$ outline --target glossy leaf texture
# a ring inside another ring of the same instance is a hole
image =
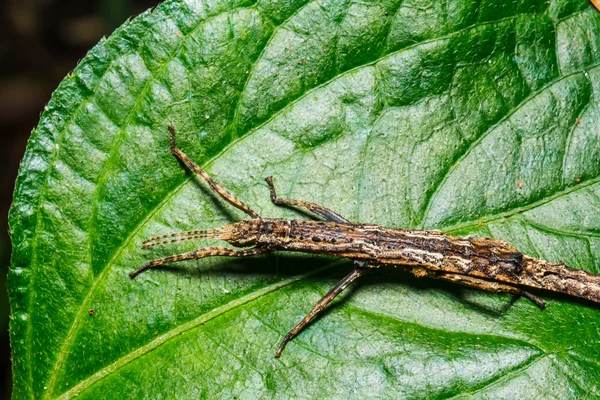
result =
[[[271,205],[263,178],[272,174],[281,195],[320,203],[355,221],[503,238],[529,255],[600,273],[600,14],[586,1],[564,0],[480,1],[214,0],[167,1],[127,23],[93,49],[56,90],[30,140],[18,178],[10,220],[14,252],[9,277],[15,398],[367,398],[594,398],[600,396],[600,307],[562,296],[543,294],[549,306],[543,311],[524,299],[463,289],[436,281],[412,279],[400,271],[374,270],[290,344],[279,360],[273,354],[281,338],[350,267],[350,263],[317,256],[275,254],[247,259],[208,259],[148,272],[131,281],[126,274],[147,260],[217,242],[204,241],[140,250],[144,238],[175,231],[215,227],[245,217],[215,197],[169,154],[167,123],[177,126],[180,147],[228,188],[263,216],[305,218],[305,214]]]

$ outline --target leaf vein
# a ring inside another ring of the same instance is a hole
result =
[[[153,351],[170,340],[224,314],[270,293],[340,264],[341,262],[337,261],[315,270],[292,278],[286,279],[271,285],[261,288],[220,306],[185,323],[177,326],[163,334],[147,344],[136,349],[109,365],[99,370],[94,374],[83,380],[67,392],[62,394],[58,399],[69,399],[76,396],[94,384],[100,381],[121,368],[148,353]]]
[[[447,400],[466,398],[471,398],[478,393],[481,393],[487,390],[517,377],[522,373],[527,373],[528,370],[533,367],[546,358],[548,355],[544,353],[540,353],[531,357],[516,368],[506,374],[499,377],[495,377],[486,382],[484,385],[474,390],[465,392],[448,398]]]
[[[84,307],[93,294],[105,275],[105,271],[109,270],[116,257],[122,250],[132,239],[135,234],[141,227],[139,224],[133,231],[131,235],[126,239],[121,247],[115,251],[114,256],[109,264],[103,270],[101,274],[97,277],[87,293],[83,302],[76,315],[58,354],[57,359],[53,367],[48,381],[46,394],[44,398],[48,398],[51,394],[56,382],[58,375],[66,356],[69,347],[81,320],[85,312]],[[182,39],[172,53],[159,68],[151,72],[151,76],[138,97],[134,106],[129,114],[128,121],[125,125],[129,124],[146,91],[155,80],[158,73],[162,71],[173,58],[180,50],[188,38],[191,38],[203,25],[225,13],[223,12],[205,19],[200,20],[196,26]],[[113,143],[111,154],[105,163],[108,164],[115,153],[115,146]],[[124,57],[128,54],[132,54],[133,50],[112,61],[111,65]],[[106,168],[104,168],[98,184],[99,187],[103,176],[106,176]],[[40,205],[48,183],[42,188],[42,194],[40,200]],[[78,110],[90,101],[91,95],[86,101],[81,104]],[[92,207],[98,208],[95,200]],[[121,128],[120,133],[125,132],[125,128]],[[95,198],[100,190],[96,189]],[[31,250],[35,252],[37,245]],[[90,221],[94,221],[93,215]],[[36,226],[36,231],[39,224],[39,222]],[[56,157],[58,152],[54,152]],[[37,244],[37,239],[33,244]],[[52,164],[48,168],[52,168]],[[107,67],[106,71],[110,70]],[[57,161],[55,156],[54,161]],[[29,336],[32,334],[29,331]],[[74,118],[75,114],[71,117]],[[154,214],[150,213],[149,216]],[[171,196],[167,196],[169,199]]]
[[[489,128],[489,129],[480,135],[468,146],[464,152],[457,157],[456,162],[448,166],[446,172],[436,184],[433,189],[424,209],[424,213],[421,222],[419,226],[423,229],[427,221],[429,212],[434,201],[449,178],[454,170],[454,165],[461,162],[490,134],[502,123],[506,121],[519,110],[533,100],[540,94],[547,90],[552,86],[565,79],[567,79],[573,76],[582,74],[582,71],[576,71],[549,82],[537,91],[532,93],[517,106]],[[590,69],[594,68],[600,65],[600,63],[598,63],[588,67]]]

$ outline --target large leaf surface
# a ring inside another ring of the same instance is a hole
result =
[[[527,254],[599,273],[600,251],[600,15],[587,2],[574,0],[470,1],[387,0],[382,2],[333,0],[245,1],[169,1],[128,23],[97,45],[57,89],[30,141],[18,179],[10,221],[14,248],[10,280],[15,398],[136,398],[381,397],[576,398],[600,396],[600,309],[560,296],[549,296],[545,312],[525,300],[459,289],[452,285],[411,279],[403,273],[377,270],[293,341],[279,360],[272,357],[279,340],[335,281],[347,272],[350,264],[325,258],[281,254],[242,260],[212,259],[149,272],[131,282],[126,273],[149,259],[190,249],[189,244],[148,251],[139,250],[143,238],[174,231],[219,226],[244,216],[226,207],[169,154],[166,124],[173,123],[179,130],[180,146],[224,185],[264,216],[303,217],[270,204],[264,177],[273,174],[281,195],[322,203],[352,220],[401,227],[434,228],[461,235],[483,235],[504,238]]]

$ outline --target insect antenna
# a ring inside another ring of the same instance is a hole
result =
[[[210,230],[195,230],[175,233],[153,237],[148,239],[143,242],[142,248],[145,249],[157,246],[162,245],[178,242],[188,241],[201,239],[206,238],[220,238],[222,232],[218,229],[212,229]]]

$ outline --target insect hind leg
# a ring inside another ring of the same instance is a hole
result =
[[[284,198],[277,198],[272,176],[265,178],[270,188],[270,196],[273,203],[277,205],[281,205],[303,207],[329,221],[341,223],[348,223],[349,221],[340,215],[333,211],[317,204],[300,200],[295,200]]]
[[[251,217],[253,218],[260,219],[258,214],[220,184],[214,180],[182,151],[176,146],[175,137],[175,129],[173,125],[168,125],[170,136],[170,148],[172,153],[179,159],[192,171],[206,182],[210,187],[214,191],[223,199],[235,207],[243,211]]]
[[[543,309],[547,306],[543,301],[536,296],[520,288],[506,284],[495,282],[486,281],[486,280],[469,276],[458,274],[444,274],[442,275],[436,276],[436,278],[451,281],[465,286],[472,287],[491,292],[498,293],[510,293],[525,297],[537,305],[539,308]]]

